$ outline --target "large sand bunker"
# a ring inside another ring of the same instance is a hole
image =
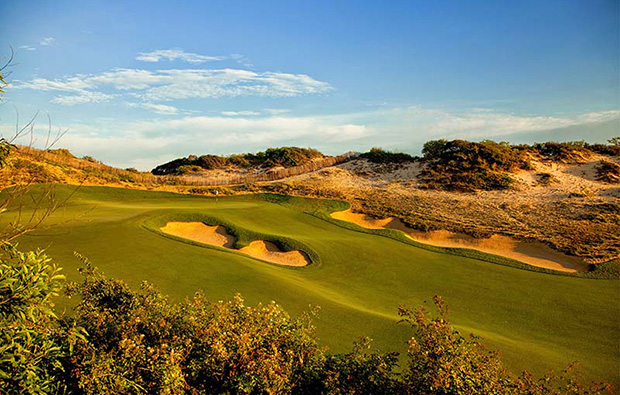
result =
[[[225,227],[220,225],[212,226],[207,225],[201,222],[168,222],[164,227],[159,228],[163,232],[175,236],[202,243],[232,249],[235,240],[234,236],[227,233]],[[240,249],[238,251],[252,257],[281,265],[298,267],[305,266],[311,263],[307,255],[303,252],[296,250],[283,252],[272,242],[260,240],[254,240],[247,246]]]
[[[332,213],[333,218],[355,223],[363,227],[371,229],[398,229],[414,240],[423,243],[435,246],[446,247],[468,248],[505,257],[511,258],[530,265],[550,269],[567,272],[574,272],[587,270],[588,265],[581,259],[563,254],[540,242],[520,241],[503,235],[494,235],[487,239],[479,239],[463,234],[459,234],[444,230],[426,232],[413,230],[405,225],[400,219],[394,218],[376,219],[364,214],[352,212],[349,210]]]

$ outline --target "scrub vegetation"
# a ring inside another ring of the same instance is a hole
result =
[[[0,392],[7,394],[233,394],[519,394],[610,394],[613,388],[605,382],[586,384],[572,366],[559,374],[549,374],[536,379],[527,370],[518,376],[512,375],[503,366],[498,353],[490,351],[474,337],[465,337],[451,325],[445,301],[436,295],[434,302],[437,312],[433,314],[423,307],[414,310],[402,307],[399,312],[402,322],[414,329],[408,343],[406,362],[399,373],[397,353],[383,353],[370,350],[371,339],[362,338],[353,344],[351,351],[332,355],[319,345],[312,321],[314,310],[293,318],[274,302],[264,305],[248,306],[239,294],[229,300],[212,302],[200,291],[182,302],[174,303],[145,281],[137,292],[120,281],[106,278],[83,257],[82,282],[66,285],[58,270],[42,253],[22,253],[4,243],[0,264],[0,321],[4,329],[0,338]],[[53,298],[62,292],[80,299],[70,315],[53,313]]]
[[[360,158],[369,160],[371,162],[381,164],[392,163],[396,163],[411,162],[416,160],[417,158],[410,155],[406,153],[398,152],[393,152],[387,151],[381,148],[372,148],[369,152],[363,153],[359,155]]]
[[[183,174],[202,169],[206,170],[223,169],[270,168],[275,166],[290,167],[302,165],[315,159],[319,159],[325,157],[322,153],[315,149],[294,147],[282,147],[278,148],[270,148],[265,151],[255,153],[237,154],[228,156],[202,155],[201,156],[191,155],[185,158],[180,158],[156,167],[151,172],[156,175]]]
[[[421,179],[426,187],[430,188],[463,191],[488,190],[498,190],[510,188],[513,180],[508,173],[521,169],[530,169],[531,167],[523,151],[517,149],[506,143],[498,143],[491,141],[485,141],[478,143],[461,140],[434,140],[425,143],[423,150],[423,159],[427,164],[420,174]]]

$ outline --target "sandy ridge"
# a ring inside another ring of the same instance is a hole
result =
[[[218,225],[213,226],[207,225],[201,222],[169,222],[164,227],[159,228],[163,232],[175,236],[198,242],[211,245],[232,249],[235,241],[235,237],[227,233],[225,227]],[[255,258],[281,265],[299,267],[305,266],[311,263],[306,254],[298,250],[283,252],[274,243],[263,240],[254,240],[249,245],[235,251],[237,251]]]

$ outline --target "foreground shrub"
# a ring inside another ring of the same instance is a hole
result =
[[[434,304],[437,312],[434,317],[424,306],[414,310],[402,307],[398,310],[403,322],[410,323],[415,333],[409,341],[408,354],[408,364],[403,373],[403,381],[406,393],[413,395],[455,395],[459,394],[478,395],[559,395],[568,394],[579,395],[612,394],[612,387],[606,382],[584,384],[577,365],[573,364],[559,374],[551,372],[538,379],[526,371],[517,377],[512,376],[503,365],[498,352],[490,350],[480,343],[479,338],[473,335],[465,337],[455,330],[448,318],[449,309],[441,297],[435,295]]]
[[[330,355],[318,345],[315,329],[311,322],[314,311],[292,319],[278,304],[247,306],[239,294],[231,300],[210,302],[201,292],[181,303],[172,303],[149,284],[144,283],[137,292],[120,281],[105,278],[84,259],[83,282],[69,286],[68,293],[80,299],[71,316],[57,317],[52,310],[52,298],[61,293],[63,277],[42,253],[21,253],[7,246],[0,262],[0,320],[3,330],[0,339],[0,394],[339,394],[462,394],[473,395],[501,394],[518,395],[601,394],[610,389],[605,383],[584,386],[571,367],[558,375],[550,374],[538,380],[526,372],[518,377],[511,376],[503,366],[497,353],[488,350],[474,337],[464,338],[448,322],[448,309],[440,297],[434,299],[439,314],[433,316],[423,308],[415,310],[400,308],[400,316],[414,328],[403,373],[396,373],[398,354],[370,352],[370,339],[360,339],[349,353]]]
[[[408,355],[408,364],[403,375],[408,394],[430,395],[449,394],[505,394],[510,383],[510,378],[506,370],[502,365],[497,352],[490,351],[480,344],[475,337],[466,338],[453,328],[448,319],[448,308],[443,300],[436,296],[434,300],[438,315],[433,319],[425,308],[420,308],[414,311],[406,308],[401,308],[399,313],[403,321],[413,326],[414,336],[409,340]]]
[[[76,343],[84,340],[84,330],[73,325],[62,326],[54,313],[52,298],[58,295],[62,288],[64,277],[60,273],[60,269],[50,263],[50,259],[40,252],[21,253],[11,245],[4,243],[0,257],[0,343],[0,394],[40,394],[61,393],[66,390],[65,378],[68,373],[63,366],[63,360],[71,354]]]
[[[317,345],[315,332],[307,314],[294,320],[275,303],[248,308],[239,294],[229,301],[209,302],[200,292],[183,304],[173,304],[147,284],[143,284],[141,292],[134,292],[121,282],[104,278],[93,269],[86,269],[85,281],[74,289],[83,299],[74,312],[76,324],[83,325],[89,334],[89,343],[78,349],[74,370],[79,371],[78,386],[93,394],[102,387],[120,393],[138,391],[149,393],[289,393],[298,386],[306,372],[317,368],[324,360],[323,352]]]
[[[353,346],[351,352],[345,354],[325,355],[321,363],[314,369],[306,372],[302,383],[294,389],[293,393],[298,395],[325,394],[347,394],[352,395],[375,394],[403,394],[403,387],[394,371],[398,364],[398,353],[382,353],[370,352],[371,338],[360,338]]]

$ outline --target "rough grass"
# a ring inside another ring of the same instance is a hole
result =
[[[100,187],[83,187],[76,192],[67,207],[57,212],[50,222],[57,225],[20,239],[20,249],[45,248],[71,279],[76,279],[79,262],[72,256],[75,250],[85,255],[108,275],[125,280],[134,287],[147,279],[175,299],[183,299],[201,288],[211,300],[229,298],[240,291],[250,303],[276,301],[293,314],[307,310],[309,304],[322,306],[317,325],[320,340],[334,351],[345,351],[358,336],[371,336],[377,349],[405,352],[409,328],[398,324],[397,307],[402,304],[414,307],[431,300],[433,295],[440,293],[453,308],[453,322],[461,332],[481,335],[487,344],[502,351],[504,360],[515,371],[526,368],[540,373],[552,368],[558,369],[575,360],[583,362],[586,377],[615,380],[620,369],[618,358],[618,335],[620,328],[618,280],[591,279],[542,273],[423,248],[398,239],[399,235],[390,231],[370,232],[349,228],[320,217],[330,211],[347,208],[345,203],[270,195],[238,196],[213,198]],[[319,256],[321,264],[295,269],[269,264],[228,250],[201,247],[171,239],[145,229],[143,224],[154,219],[199,214],[232,224],[248,240],[257,235],[294,240],[305,245]],[[70,187],[57,185],[56,194],[60,199],[71,192]]]

